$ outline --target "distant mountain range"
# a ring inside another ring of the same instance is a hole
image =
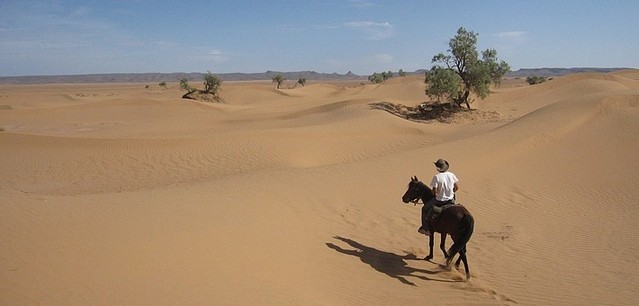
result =
[[[506,77],[519,77],[538,76],[551,77],[556,76],[560,76],[577,73],[592,72],[606,73],[615,71],[619,70],[630,69],[634,68],[593,68],[583,67],[581,68],[538,68],[520,69],[516,71],[512,71],[506,74]]]
[[[177,82],[184,78],[192,82],[203,80],[203,73],[193,73],[125,73],[103,74],[69,75],[29,76],[18,76],[0,77],[0,84],[51,84],[60,83],[64,84],[75,83],[147,83],[170,82]],[[283,75],[286,79],[296,81],[301,78],[308,80],[367,80],[368,76],[362,76],[349,72],[345,74],[331,73],[320,73],[313,71],[283,72],[272,71],[268,71],[260,73],[227,73],[215,74],[224,81],[238,81],[271,80],[275,75],[279,74]],[[589,72],[600,72],[604,73],[629,68],[533,68],[529,69],[521,69],[507,73],[505,77],[546,76],[544,77],[560,76],[574,73]],[[425,70],[418,70],[413,72],[406,72],[407,75],[424,75]],[[394,73],[396,77],[398,73]]]

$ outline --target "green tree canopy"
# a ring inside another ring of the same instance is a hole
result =
[[[204,82],[204,88],[205,86],[204,92],[209,93],[216,97],[217,98],[219,98],[219,92],[221,88],[222,82],[222,80],[217,76],[213,74],[209,71],[203,76]]]
[[[192,87],[188,83],[188,79],[184,78],[183,77],[180,81],[180,87],[188,92],[192,92],[196,89]]]
[[[542,83],[546,81],[547,81],[547,77],[539,76],[529,76],[526,78],[526,82],[530,85],[533,85]]]
[[[425,91],[427,95],[438,100],[445,99],[450,101],[459,106],[464,103],[470,110],[469,97],[472,93],[483,99],[488,96],[491,84],[499,85],[504,74],[510,70],[509,65],[503,61],[498,62],[496,49],[483,50],[481,60],[476,48],[477,34],[460,26],[456,36],[449,41],[449,49],[447,54],[441,53],[434,56],[432,60],[434,64],[430,70],[426,72],[426,82],[428,86]]]
[[[285,78],[282,74],[277,74],[272,78],[272,82],[275,83],[277,83],[277,89],[281,89],[280,88],[282,84],[286,79]]]
[[[383,75],[384,73],[382,74],[375,72],[373,74],[368,77],[368,79],[370,82],[378,84],[383,82],[385,79]]]
[[[375,72],[367,78],[370,82],[378,84],[383,82],[387,80],[388,79],[393,77],[393,73],[390,71],[386,72],[383,72],[379,73]]]

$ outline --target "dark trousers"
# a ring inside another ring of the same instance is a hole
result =
[[[435,198],[433,198],[423,205],[421,212],[421,219],[422,227],[428,230],[430,230],[430,225],[428,220],[432,211],[433,206],[441,207],[442,206],[446,204],[451,203],[451,201],[440,201]]]

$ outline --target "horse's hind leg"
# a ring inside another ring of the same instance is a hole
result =
[[[460,259],[463,261],[465,270],[466,278],[467,281],[470,280],[471,276],[469,271],[469,267],[467,259],[466,252],[465,248],[459,252],[460,256]]]
[[[446,234],[444,233],[442,233],[441,236],[440,249],[441,249],[443,253],[445,258],[449,257],[445,247],[446,238]]]
[[[457,254],[461,254],[459,258],[455,264],[458,265],[460,259],[461,260],[463,261],[462,256],[461,257],[462,251],[465,255],[465,244],[461,246],[460,246],[458,242],[454,242],[450,249],[448,251],[448,257],[447,255],[445,266],[449,269],[451,268],[452,262],[454,258]]]
[[[455,267],[458,268],[459,268],[460,264],[462,260],[462,257],[461,254],[455,263]],[[464,254],[466,253],[466,246],[464,246],[462,250],[463,250]]]

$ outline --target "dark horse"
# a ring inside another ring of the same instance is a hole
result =
[[[467,209],[461,205],[453,205],[443,210],[436,218],[431,215],[429,219],[431,229],[429,245],[430,249],[430,253],[426,259],[432,259],[433,255],[433,232],[438,232],[442,234],[442,241],[440,246],[446,258],[446,266],[450,267],[452,261],[455,255],[459,254],[459,258],[455,264],[458,268],[461,260],[463,261],[467,279],[470,278],[468,262],[466,256],[466,245],[472,235],[474,228],[474,219]],[[422,202],[426,203],[434,197],[433,191],[415,176],[411,180],[408,185],[408,189],[401,199],[405,204],[421,198]],[[445,246],[445,240],[446,234],[449,234],[454,242],[450,249],[446,253]]]

